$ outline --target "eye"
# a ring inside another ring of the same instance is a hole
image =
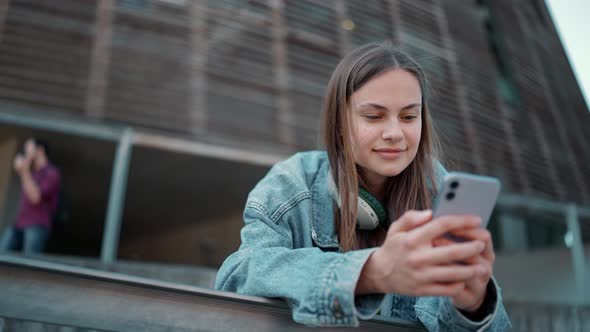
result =
[[[364,117],[370,120],[377,120],[381,118],[381,116],[380,115],[376,115],[368,114],[369,115],[364,115]]]
[[[417,118],[417,116],[413,115],[405,115],[407,116],[403,116],[402,119],[402,120],[407,121],[411,121]]]

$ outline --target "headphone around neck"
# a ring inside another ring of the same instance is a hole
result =
[[[379,201],[371,194],[366,190],[362,188],[359,188],[359,195],[357,201],[357,228],[361,230],[371,230],[375,229],[380,225],[385,225],[387,222],[387,211]],[[339,208],[341,208],[341,200],[339,192],[334,182],[331,173],[329,176],[329,190],[332,196],[337,203]]]
[[[357,228],[364,230],[372,230],[378,227],[378,225],[385,225],[387,221],[387,214],[386,210],[378,200],[371,194],[363,188],[359,188],[359,192],[357,214]]]

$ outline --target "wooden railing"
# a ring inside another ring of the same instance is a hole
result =
[[[0,255],[0,321],[8,332],[12,328],[27,328],[34,325],[42,331],[55,331],[55,327],[67,327],[69,331],[107,330],[112,331],[308,331],[313,329],[293,322],[290,309],[281,301],[241,295],[120,274],[58,264],[18,256]],[[417,323],[394,320],[375,319],[363,322],[353,331],[424,331],[423,327]],[[353,328],[325,328],[324,331],[347,331]]]

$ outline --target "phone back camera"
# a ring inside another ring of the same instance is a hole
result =
[[[450,183],[450,187],[451,189],[455,189],[459,186],[459,182],[458,181],[454,181]]]
[[[454,192],[450,192],[446,194],[446,198],[447,200],[451,200],[454,199],[455,195],[455,193]]]

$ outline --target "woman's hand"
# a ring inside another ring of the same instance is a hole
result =
[[[456,306],[467,307],[478,304],[473,300],[480,295],[479,282],[475,283],[474,279],[484,275],[483,269],[487,266],[478,259],[487,246],[484,240],[477,239],[473,241],[435,246],[434,242],[448,232],[456,233],[460,231],[477,230],[481,223],[479,218],[471,216],[446,216],[432,220],[431,211],[408,211],[390,226],[383,245],[373,252],[364,266],[356,288],[356,294],[377,293],[395,293],[413,296],[447,296],[452,297]],[[473,262],[468,264],[461,263],[466,261]]]
[[[495,255],[491,236],[488,230],[480,228],[475,229],[459,230],[451,232],[454,235],[465,239],[469,241],[481,241],[485,244],[485,248],[481,254],[465,260],[464,263],[470,265],[478,266],[482,269],[479,275],[466,281],[464,289],[451,298],[453,303],[459,309],[469,312],[473,312],[477,311],[485,299],[487,287],[493,271],[493,264],[495,260]],[[434,240],[435,246],[444,246],[454,244],[455,242],[444,237]]]

